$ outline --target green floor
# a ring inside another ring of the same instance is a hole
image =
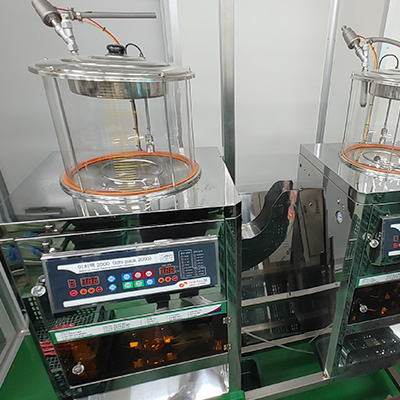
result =
[[[280,398],[287,400],[312,400],[316,399],[331,400],[384,400],[389,396],[399,396],[400,392],[393,383],[386,372],[384,370],[344,380],[328,381],[320,387],[293,395]],[[322,371],[317,358],[313,355],[294,352],[283,349],[276,349],[268,352],[261,353],[248,358],[255,360],[260,375],[261,385],[264,386],[273,384]],[[294,348],[308,351],[312,351],[311,347],[308,343],[293,346]],[[396,368],[400,371],[400,367]]]
[[[0,400],[53,400],[57,399],[31,337],[27,336],[24,340],[4,383],[0,390]],[[315,389],[290,396],[284,397],[285,400],[311,400],[315,399],[332,400],[384,400],[389,396],[396,396],[400,394],[385,371],[379,371],[367,375],[341,381],[337,381]],[[320,371],[319,363],[313,355],[297,353],[282,349],[277,349],[250,357],[256,362],[262,385],[268,385]],[[219,400],[241,400],[245,397],[241,391],[224,396]],[[294,346],[296,349],[310,350],[308,343]]]
[[[0,400],[56,400],[57,398],[46,372],[44,368],[36,347],[31,336],[26,336],[18,352],[3,384],[0,390]]]

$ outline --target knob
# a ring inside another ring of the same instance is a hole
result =
[[[72,369],[72,373],[76,375],[79,375],[83,373],[85,369],[84,365],[80,362],[78,362]]]
[[[360,304],[359,309],[360,312],[362,313],[366,313],[368,311],[368,307],[366,305]]]

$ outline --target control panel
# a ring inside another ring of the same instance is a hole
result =
[[[180,292],[189,289],[211,286],[218,284],[218,251],[217,236],[208,236],[177,240],[165,240],[147,243],[108,248],[43,254],[42,259],[52,310],[55,313],[92,304],[141,297],[163,293]]]
[[[400,255],[400,216],[392,216],[383,218],[382,223],[383,242],[382,251],[382,258],[387,258]]]

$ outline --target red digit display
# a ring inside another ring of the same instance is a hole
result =
[[[159,270],[159,274],[162,275],[172,274],[175,273],[176,269],[175,266],[168,266],[166,267],[160,267]]]
[[[80,280],[81,286],[85,286],[98,285],[99,283],[99,278],[98,276],[94,276],[94,277],[81,278]]]

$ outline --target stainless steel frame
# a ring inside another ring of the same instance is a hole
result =
[[[14,358],[24,338],[29,332],[27,327],[28,323],[21,311],[13,290],[6,275],[5,267],[1,258],[0,259],[0,388],[14,360]]]
[[[234,181],[236,176],[235,169],[235,62],[234,39],[234,0],[219,0],[219,7],[220,35],[220,59],[221,93],[222,136],[224,151],[224,159],[231,176]]]
[[[229,345],[223,353],[210,357],[187,362],[110,380],[105,383],[109,389],[115,390],[123,387],[221,365],[229,365],[229,387],[231,391],[240,390],[240,305],[240,230],[241,222],[240,199],[217,149],[197,149],[198,158],[203,167],[202,177],[195,185],[183,192],[150,200],[141,199],[135,204],[113,206],[99,203],[87,203],[83,209],[81,202],[63,193],[58,182],[58,172],[62,170],[60,155],[56,153],[47,159],[8,199],[17,211],[13,218],[8,218],[0,223],[3,233],[0,239],[0,248],[6,259],[8,269],[19,286],[19,292],[27,307],[34,301],[27,290],[41,283],[40,253],[50,250],[62,252],[67,243],[81,243],[84,249],[106,246],[107,240],[121,240],[128,234],[130,243],[136,243],[141,235],[145,243],[156,239],[144,239],[146,235],[160,239],[177,238],[182,239],[196,236],[195,231],[211,228],[208,234],[213,234],[213,227],[218,227],[219,259],[220,280],[217,287],[200,289],[200,295],[196,301],[201,301],[222,302],[227,304],[227,317]],[[42,319],[51,321],[56,316],[52,316],[46,299],[39,297],[36,301]],[[177,310],[193,305],[173,294],[170,307]],[[144,306],[138,299],[138,306],[130,309],[137,315],[146,315],[154,311],[154,306]],[[32,320],[35,327],[40,321]]]

